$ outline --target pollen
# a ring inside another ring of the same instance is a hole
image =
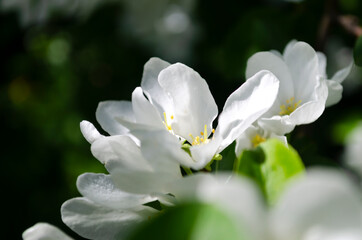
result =
[[[172,128],[170,124],[167,120],[167,116],[165,111],[163,114],[164,115],[164,119],[163,123],[168,131],[172,131]],[[174,117],[172,114],[170,117],[171,121],[172,119],[173,121]]]
[[[200,132],[200,136],[197,136],[195,137],[191,134],[188,135],[191,137],[192,141],[191,145],[199,145],[204,143],[208,143],[210,140],[209,138],[208,140],[207,125],[204,125],[204,131],[202,132]],[[216,132],[214,131],[216,130],[212,129],[212,133]]]
[[[258,134],[256,134],[251,141],[252,142],[252,146],[255,148],[256,147],[261,143],[267,140],[266,139],[266,138],[263,137]]]
[[[287,100],[286,99],[286,104],[282,104],[280,107],[280,111],[281,110],[278,114],[282,116],[291,114],[297,108],[298,108],[301,102],[301,100],[295,102],[295,98],[293,97]]]

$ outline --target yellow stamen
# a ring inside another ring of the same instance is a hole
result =
[[[210,140],[208,139],[207,126],[208,125],[204,125],[204,131],[202,132],[200,132],[200,136],[197,136],[195,137],[191,134],[188,135],[191,137],[192,141],[191,145],[199,145],[204,143],[208,143]],[[216,130],[212,129],[212,133],[216,132],[214,131]]]
[[[170,124],[168,124],[167,120],[167,116],[165,111],[163,114],[164,115],[164,119],[163,123],[168,131],[172,131],[172,128]],[[171,120],[174,118],[172,114],[171,116]]]
[[[262,137],[258,134],[257,133],[251,141],[254,148],[258,146],[259,144],[267,140],[265,139],[267,138]]]
[[[283,103],[280,107],[281,112],[280,110],[279,115],[283,116],[284,115],[288,115],[290,114],[300,105],[301,101],[300,99],[298,102],[294,102],[295,98],[293,97],[291,98],[286,100],[286,105],[284,104]]]

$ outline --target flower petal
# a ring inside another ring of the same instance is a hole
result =
[[[312,92],[314,92],[314,89],[317,83],[317,76],[319,76],[319,71],[318,58],[316,53],[312,47],[308,44],[304,42],[297,42],[287,51],[285,51],[284,58],[290,72],[294,85],[294,95],[295,99],[304,100],[309,99]]]
[[[326,107],[332,106],[340,101],[342,97],[343,88],[341,84],[336,81],[332,80],[326,80],[327,85],[328,89],[328,97],[326,101]]]
[[[131,102],[127,101],[107,101],[103,102],[100,102],[96,111],[96,118],[99,123],[103,129],[111,135],[119,135],[127,133],[128,129],[121,125],[116,119],[117,118],[127,119],[128,121],[135,122],[135,117],[133,111]]]
[[[277,135],[283,135],[292,131],[293,131],[296,125],[293,121],[292,123],[289,115],[281,116],[277,115],[270,118],[262,118],[257,121],[258,125],[263,129],[270,132],[274,133]]]
[[[123,168],[129,171],[138,170],[151,170],[152,168],[150,164],[144,159],[138,146],[130,137],[122,135],[117,135],[103,138],[96,141],[92,144],[91,149],[92,153],[101,163],[105,164],[108,171],[111,172],[116,168]]]
[[[158,81],[158,76],[161,71],[171,64],[167,62],[155,57],[153,57],[145,64],[141,83],[141,87],[148,97],[151,103],[157,107],[159,112],[169,112],[171,107],[169,98],[165,92],[161,87]]]
[[[196,72],[192,69],[180,63],[176,63],[161,71],[159,77],[159,82],[161,86],[169,95],[173,102],[174,116],[172,127],[174,133],[192,142],[189,134],[195,136],[199,136],[201,131],[203,131],[205,124],[209,133],[211,133],[212,125],[213,120],[216,118],[218,112],[216,104],[211,94],[208,86],[204,79]]]
[[[143,93],[142,88],[138,87],[133,91],[132,96],[132,105],[136,120],[137,124],[141,124],[148,125],[152,127],[160,128],[164,128],[160,114],[157,110],[146,98]]]
[[[331,236],[335,235],[330,233],[336,234],[360,231],[362,226],[362,206],[358,189],[353,184],[346,176],[341,173],[334,170],[318,169],[311,169],[304,178],[300,179],[290,186],[274,208],[271,215],[271,230],[273,230],[275,235],[275,239],[285,240],[289,240],[291,235],[296,239],[302,239],[312,231],[319,229]],[[317,239],[330,239],[325,237],[321,236]]]
[[[96,128],[95,128],[93,124],[87,121],[83,120],[80,124],[80,128],[83,135],[86,140],[91,144],[98,139],[103,138],[101,137],[105,137],[104,136],[100,134]]]
[[[353,60],[348,66],[336,72],[331,79],[331,80],[335,81],[339,83],[342,83],[344,79],[348,76],[353,66]]]
[[[97,204],[108,207],[116,209],[125,209],[135,207],[155,200],[157,199],[148,195],[133,194],[122,191],[116,187],[112,181],[110,176],[104,174],[86,173],[79,176],[77,180],[77,187],[79,191],[83,196]]]
[[[172,184],[171,185],[172,192],[179,201],[199,201],[212,204],[215,204],[226,211],[239,225],[242,232],[246,239],[251,239],[256,240],[266,239],[265,210],[260,196],[252,182],[244,178],[240,178],[236,176],[232,177],[224,174],[217,175],[203,174],[198,173],[191,176],[188,176]]]
[[[82,237],[89,239],[108,240],[124,239],[132,230],[135,226],[157,213],[157,211],[149,207],[143,206],[139,206],[139,208],[126,210],[120,209],[116,210],[99,205],[85,198],[73,198],[62,204],[61,211],[62,219],[65,224]]]
[[[72,240],[72,239],[56,227],[47,223],[38,223],[33,226],[32,227],[27,229],[22,235],[23,240]]]
[[[220,151],[230,144],[245,131],[248,127],[271,107],[275,100],[278,92],[279,82],[277,78],[273,74],[268,71],[260,71],[252,77],[248,79],[245,83],[230,95],[226,102],[223,110],[219,117],[219,123],[215,133],[215,138],[221,135],[222,141]]]
[[[260,52],[255,54],[248,59],[246,71],[246,77],[247,79],[251,77],[261,70],[268,70],[273,73],[280,82],[278,97],[283,100],[283,102],[287,99],[289,99],[294,96],[294,88],[291,74],[286,64],[282,58],[270,52]]]
[[[181,147],[180,139],[177,137],[164,130],[160,130],[158,131],[137,131],[131,132],[141,141],[141,151],[143,155],[152,163],[156,170],[161,171],[173,173],[176,176],[180,174],[179,169],[180,164],[187,166],[189,166],[195,162]],[[157,151],[154,150],[157,149]]]
[[[326,81],[323,79],[318,79],[318,83],[315,88],[314,93],[314,100],[308,102],[303,104],[290,114],[290,120],[294,125],[307,124],[313,122],[320,117],[323,112],[325,108],[326,100],[328,96],[328,89]]]
[[[321,52],[316,52],[317,54],[318,60],[319,74],[325,78],[327,78],[326,69],[327,64],[327,60],[325,54]]]

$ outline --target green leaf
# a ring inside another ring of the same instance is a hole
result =
[[[355,64],[361,67],[362,67],[362,36],[361,36],[357,39],[354,49],[354,54],[353,52],[354,58],[354,60]]]
[[[127,240],[142,240],[146,239],[169,240],[217,240],[221,239],[236,240],[242,240],[240,228],[235,221],[233,221],[222,211],[215,206],[209,204],[195,203],[186,203],[188,204],[179,205],[173,208],[170,208],[162,214],[155,218],[148,220],[145,224],[135,231],[135,233]]]
[[[290,179],[304,172],[305,168],[298,154],[291,146],[287,147],[280,141],[276,139],[270,139],[265,142],[261,143],[258,147],[253,150],[246,150],[239,158],[234,170],[239,174],[251,178],[257,183],[269,204],[273,205],[283,191]]]
[[[214,167],[215,171],[230,171],[233,169],[235,158],[236,160],[235,149],[236,143],[235,141],[231,144],[220,153],[220,154],[222,157],[222,159],[220,160],[214,161]]]

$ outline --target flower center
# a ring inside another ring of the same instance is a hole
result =
[[[280,110],[279,115],[283,116],[284,115],[288,115],[290,114],[300,105],[301,101],[302,100],[295,102],[295,98],[293,97],[287,100],[286,99],[286,104],[282,104],[280,107]]]
[[[164,112],[163,115],[164,115],[164,119],[163,123],[168,131],[171,132],[172,132],[172,128],[170,123],[168,122],[166,112]],[[174,118],[174,117],[172,114],[170,117],[170,120],[173,120]]]
[[[259,144],[267,140],[265,139],[267,138],[262,137],[258,134],[256,134],[251,141],[252,143],[253,148],[257,147]]]
[[[207,143],[211,140],[209,138],[208,140],[207,125],[204,125],[204,132],[200,132],[200,136],[197,136],[195,137],[191,134],[188,135],[192,138],[192,143],[190,144],[194,145],[198,145]],[[212,133],[216,132],[214,131],[216,130],[212,129]]]

